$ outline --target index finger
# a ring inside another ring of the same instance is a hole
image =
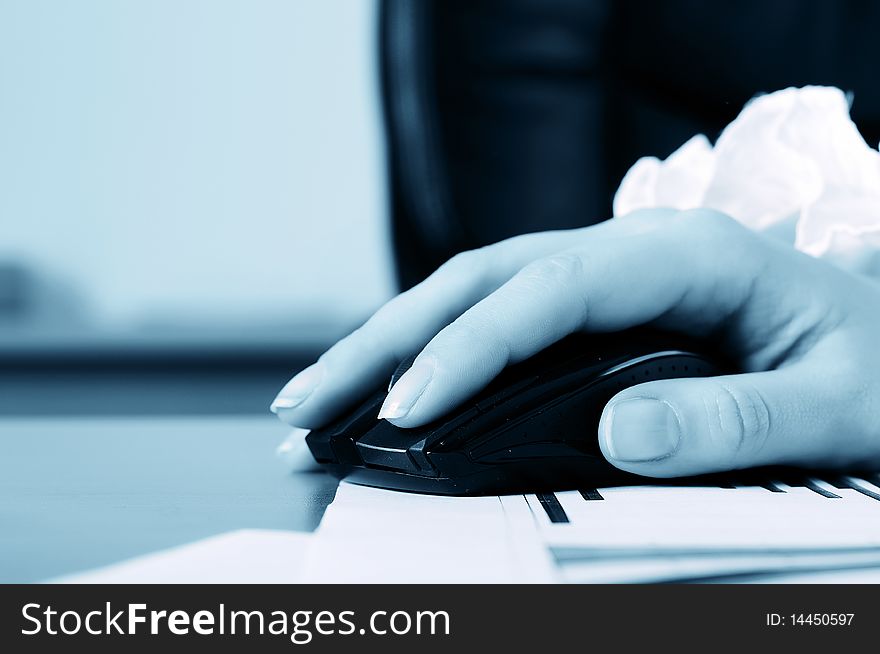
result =
[[[273,402],[270,409],[291,426],[318,428],[384,384],[400,361],[419,351],[437,332],[471,306],[496,289],[531,259],[564,248],[570,242],[572,231],[551,231],[517,237],[455,256],[420,284],[392,299],[375,313],[365,324],[325,352],[316,363],[300,373],[287,383]]]

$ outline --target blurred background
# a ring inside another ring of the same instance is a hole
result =
[[[262,413],[282,383],[401,288],[417,283],[453,254],[526,232],[584,226],[611,216],[611,199],[623,174],[641,155],[667,156],[696,133],[714,139],[752,96],[790,86],[834,84],[854,96],[853,118],[870,144],[880,142],[880,86],[876,82],[878,4],[861,0],[740,0],[724,3],[675,0],[79,0],[0,0],[0,415]]]
[[[376,59],[376,3],[371,0],[153,0],[144,3],[109,0],[0,0],[0,389],[1,414],[265,412],[277,388],[332,341],[357,324],[393,293]]]

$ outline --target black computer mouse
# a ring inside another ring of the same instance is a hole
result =
[[[398,490],[451,495],[526,493],[601,487],[631,483],[637,478],[610,465],[598,449],[598,422],[608,400],[622,389],[651,380],[718,375],[733,371],[722,359],[694,341],[667,333],[640,329],[607,334],[578,334],[569,336],[525,361],[508,367],[485,389],[438,420],[419,428],[400,428],[376,417],[389,388],[377,389],[363,404],[325,427],[311,432],[305,439],[315,459],[336,476],[357,483]],[[412,358],[397,367],[392,383],[412,364]]]

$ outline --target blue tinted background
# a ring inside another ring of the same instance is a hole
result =
[[[125,331],[163,325],[196,330],[278,330],[296,337],[298,324],[351,324],[392,293],[386,229],[382,154],[375,62],[375,4],[365,0],[0,0],[0,327],[28,326],[28,330],[0,330],[0,343],[46,331],[67,335],[97,330]]]

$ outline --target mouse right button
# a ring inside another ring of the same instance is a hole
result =
[[[483,447],[479,453],[473,450],[472,455],[476,462],[483,463],[502,463],[520,460],[532,460],[548,458],[575,458],[589,455],[565,442],[529,442],[516,445],[488,451]]]

